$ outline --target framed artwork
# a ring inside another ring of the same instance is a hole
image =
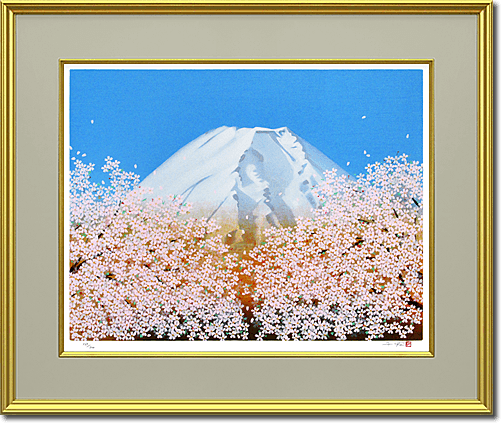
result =
[[[8,414],[129,413],[146,414],[384,414],[491,414],[492,399],[492,2],[364,3],[226,2],[222,3],[6,1],[2,2],[2,352],[1,412]]]

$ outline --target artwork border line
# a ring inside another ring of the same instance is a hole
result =
[[[59,202],[59,357],[66,357],[191,357],[306,357],[434,357],[434,206],[434,59],[272,59],[60,59],[59,66]],[[65,245],[64,234],[64,177],[65,173],[64,164],[64,149],[65,143],[64,136],[65,110],[64,103],[65,97],[64,88],[65,65],[166,65],[164,64],[179,65],[301,65],[307,64],[348,65],[428,65],[429,89],[428,109],[429,127],[428,135],[429,141],[429,200],[429,307],[429,351],[366,352],[352,351],[228,351],[166,351],[78,352],[64,350],[64,283],[65,267],[63,262]]]

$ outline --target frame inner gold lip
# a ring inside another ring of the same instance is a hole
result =
[[[60,247],[59,328],[59,357],[66,357],[434,357],[434,124],[434,59],[429,59],[60,59],[60,81],[59,110],[60,132],[59,136],[60,214],[59,242]],[[409,65],[417,64],[429,66],[429,208],[429,337],[429,350],[422,352],[391,352],[379,352],[301,351],[297,352],[283,351],[224,351],[205,351],[201,352],[191,351],[126,351],[120,352],[64,351],[64,267],[62,260],[64,253],[63,227],[64,205],[63,181],[64,169],[64,67],[66,65],[100,65],[177,64],[182,65],[199,64],[203,65],[216,64],[240,65],[245,64],[264,64],[268,65],[291,64],[363,64],[375,65],[382,64],[390,65],[394,64]]]

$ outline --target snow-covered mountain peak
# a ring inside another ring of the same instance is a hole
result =
[[[286,127],[272,129],[259,127],[251,128],[241,128],[223,126],[207,132],[183,147],[143,180],[140,186],[153,188],[153,197],[166,197],[170,194],[180,195],[193,205],[193,213],[198,216],[216,220],[228,231],[237,231],[246,243],[254,242],[261,229],[269,225],[280,226],[294,226],[296,217],[310,215],[312,208],[318,207],[318,199],[311,193],[311,188],[317,185],[326,170],[337,169],[339,174],[347,174],[344,170],[318,150]]]

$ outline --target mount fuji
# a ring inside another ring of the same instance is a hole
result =
[[[143,180],[140,186],[154,189],[151,197],[166,197],[171,194],[179,195],[194,206],[191,213],[198,217],[216,220],[226,235],[226,241],[230,244],[239,243],[252,244],[259,240],[261,232],[267,226],[285,227],[295,225],[295,217],[310,215],[313,208],[318,207],[318,198],[312,194],[311,188],[317,185],[326,170],[337,169],[337,175],[349,175],[342,168],[314,147],[286,127],[275,129],[259,128],[240,128],[223,126],[206,133],[184,146]]]

